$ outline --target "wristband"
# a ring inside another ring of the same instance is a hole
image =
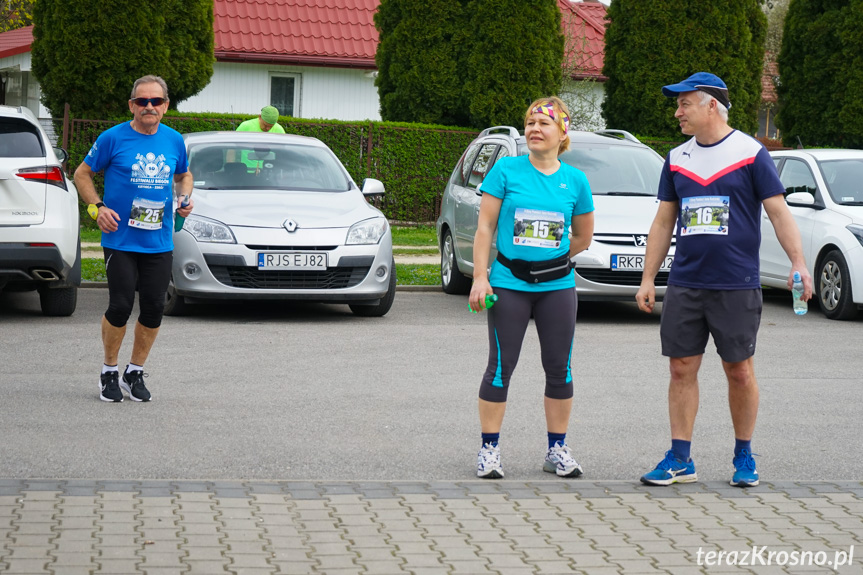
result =
[[[104,203],[100,201],[94,204],[89,204],[87,208],[88,213],[93,220],[96,220],[98,216],[98,212],[99,208],[104,207]]]

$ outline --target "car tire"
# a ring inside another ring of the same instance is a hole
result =
[[[454,244],[451,231],[446,229],[441,246],[441,264],[440,269],[441,285],[444,292],[448,294],[459,295],[469,294],[472,283],[469,278],[462,274],[458,267],[457,260],[454,249]]]
[[[165,301],[164,314],[168,316],[179,316],[187,314],[189,306],[182,295],[177,294],[172,275],[166,292]]]
[[[389,284],[388,285],[388,290],[377,305],[358,305],[350,304],[349,307],[354,314],[361,317],[383,317],[391,308],[395,298],[396,288],[396,272],[394,258],[391,263]]]
[[[853,319],[857,315],[858,309],[852,298],[852,289],[849,271],[844,257],[839,250],[831,250],[820,261],[817,268],[817,275],[815,279],[816,296],[821,310],[828,319],[841,320]]]
[[[42,288],[39,290],[40,302],[43,315],[55,317],[67,317],[73,314],[77,305],[77,297],[78,287],[73,286],[58,288]]]

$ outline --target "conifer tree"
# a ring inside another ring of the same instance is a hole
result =
[[[662,95],[660,87],[682,80],[695,72],[706,71],[720,76],[728,86],[732,108],[729,114],[729,125],[748,133],[756,133],[758,108],[761,100],[761,78],[767,20],[761,9],[761,0],[691,0],[685,3],[669,2],[645,2],[638,0],[614,0],[609,7],[603,74],[608,77],[603,113],[607,126],[658,137],[680,138],[679,126],[673,116],[676,102]]]
[[[213,57],[212,0],[155,0],[148,2],[127,2],[120,0],[104,0],[96,4],[90,0],[38,0],[34,7],[34,39],[31,50],[32,70],[42,89],[42,101],[55,117],[63,114],[64,103],[69,103],[73,116],[94,118],[121,117],[129,114],[127,102],[134,80],[148,74],[163,76],[168,84],[172,106],[202,89],[211,77]],[[206,54],[200,53],[204,45],[209,47]],[[203,20],[209,21],[209,27],[202,25]]]
[[[863,30],[863,0],[793,0],[788,7],[779,61],[780,80],[778,87],[779,106],[777,121],[786,145],[796,145],[798,141],[808,146],[863,147]]]

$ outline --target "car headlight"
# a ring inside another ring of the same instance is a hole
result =
[[[351,227],[347,235],[346,245],[360,245],[375,244],[379,242],[386,232],[388,228],[388,223],[386,219],[381,217],[375,218],[359,222]]]
[[[863,246],[863,226],[855,224],[851,224],[845,227],[855,236],[859,243]]]
[[[227,243],[233,244],[237,243],[229,227],[217,221],[199,216],[191,215],[186,220],[183,229],[191,234],[198,242]]]

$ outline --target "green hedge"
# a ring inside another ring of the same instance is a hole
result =
[[[476,135],[474,130],[442,126],[389,122],[348,122],[333,120],[309,120],[281,117],[279,122],[288,133],[318,138],[332,149],[358,184],[368,177],[379,179],[385,184],[386,195],[372,201],[392,221],[430,223],[438,217],[441,197],[447,180],[461,155]],[[221,130],[232,131],[249,115],[199,114],[183,114],[168,111],[162,122],[182,133]],[[69,160],[67,166],[69,173],[73,173],[101,132],[126,119],[113,121],[99,120],[72,120],[68,142]],[[644,142],[663,156],[682,142],[639,137]],[[86,207],[81,205],[81,221],[87,228],[96,226],[86,213]],[[56,132],[62,135],[62,122],[56,122]],[[97,189],[101,195],[101,176],[96,177]]]
[[[368,177],[380,179],[386,187],[386,195],[373,201],[391,221],[430,222],[437,218],[444,186],[461,154],[476,135],[476,130],[442,126],[389,122],[348,122],[333,120],[307,120],[281,116],[279,122],[288,133],[318,138],[332,149],[358,184]],[[233,131],[249,115],[196,114],[169,112],[163,117],[163,123],[183,133],[219,130]],[[126,119],[112,121],[72,120],[68,142],[69,160],[67,166],[69,173],[73,173],[101,132]],[[88,226],[95,225],[81,206],[82,221]],[[62,135],[62,123],[57,121],[56,132]],[[97,178],[97,188],[101,195],[101,178]]]

